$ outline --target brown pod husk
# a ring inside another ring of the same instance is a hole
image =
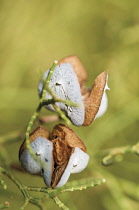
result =
[[[59,65],[63,63],[71,63],[73,67],[75,73],[76,73],[80,86],[82,86],[85,82],[87,79],[87,73],[85,68],[80,60],[77,56],[73,55],[74,56],[69,56],[64,58],[60,60],[59,59],[58,65]]]
[[[94,120],[97,113],[99,109],[101,102],[102,98],[105,88],[107,80],[107,71],[102,72],[100,75],[98,75],[94,82],[94,84],[92,88],[93,89],[89,91],[89,95],[87,97],[86,96],[84,100],[85,108],[85,119],[83,125],[86,126],[90,125],[93,121]]]
[[[48,171],[48,174],[46,170],[44,175],[44,168],[42,171],[45,183],[53,188],[60,184],[61,187],[68,180],[70,173],[72,161],[74,159],[71,159],[73,156],[75,149],[76,146],[84,151],[86,150],[86,148],[84,144],[79,137],[75,134],[73,130],[64,125],[60,124],[59,124],[54,127],[52,134],[50,136],[48,131],[45,127],[41,126],[37,127],[30,135],[30,139],[29,137],[30,143],[31,143],[37,139],[38,137],[42,137],[46,139],[50,139],[51,143],[52,145],[53,143],[53,148],[51,152],[52,158],[52,167],[53,168],[49,167],[49,170],[51,169],[53,171]],[[25,139],[24,141],[20,148],[19,155],[20,156],[22,156],[22,152],[26,149],[26,144]],[[26,164],[25,165],[25,169],[30,172],[30,168],[28,167],[28,163]],[[48,148],[49,150],[48,146],[45,151],[47,152],[45,153],[49,153]],[[50,173],[51,172],[51,178],[49,182],[49,177]]]
[[[60,138],[62,140],[66,141],[66,142],[68,146],[73,148],[77,147],[84,151],[84,152],[86,151],[86,147],[82,140],[81,140],[73,130],[65,125],[61,124],[59,124],[54,127],[51,135],[50,138],[53,140],[57,138]]]
[[[42,137],[48,139],[49,139],[49,133],[48,129],[42,126],[37,127],[29,136],[29,140],[31,144],[37,137]],[[19,159],[22,153],[26,148],[26,140],[24,140],[20,148],[19,153]]]
[[[54,187],[58,184],[66,168],[71,155],[74,150],[75,149],[68,146],[66,141],[60,140],[60,138],[55,139],[57,140],[52,140],[54,148],[53,152],[54,162],[55,163],[54,166],[54,170],[52,176],[51,186]]]
[[[62,124],[57,124],[53,129],[52,134],[51,132],[50,139],[52,140],[54,147],[53,156],[54,154],[54,161],[55,163],[54,168],[55,168],[53,172],[51,185],[54,187],[57,185],[61,178],[67,166],[69,159],[74,151],[74,148],[77,147],[84,151],[86,151],[86,148],[83,142],[82,141],[73,130],[66,126]]]
[[[62,165],[57,165],[54,171],[53,172],[52,176],[51,187],[54,188],[59,182],[65,170],[68,163],[68,161],[66,162]]]

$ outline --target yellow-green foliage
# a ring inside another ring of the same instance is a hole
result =
[[[3,141],[2,136],[6,136],[11,132],[25,131],[26,126],[38,103],[37,87],[39,78],[44,71],[51,67],[53,60],[58,60],[68,55],[78,55],[86,67],[89,77],[88,86],[92,85],[95,78],[98,74],[105,70],[109,70],[109,86],[111,90],[108,92],[109,102],[109,106],[106,114],[102,117],[96,120],[91,126],[79,128],[74,127],[74,129],[85,143],[87,147],[87,153],[91,156],[89,164],[86,170],[79,174],[72,175],[69,181],[90,177],[106,179],[106,183],[95,188],[69,193],[61,194],[60,197],[64,204],[71,209],[104,210],[125,210],[139,209],[139,195],[138,191],[139,187],[139,171],[138,167],[139,163],[139,157],[131,154],[125,155],[123,160],[108,167],[101,166],[102,157],[99,156],[102,150],[110,148],[137,144],[139,136],[139,33],[139,4],[137,0],[128,1],[126,0],[94,0],[56,1],[52,0],[44,1],[31,0],[27,1],[23,0],[0,0],[0,92],[0,141]],[[24,201],[23,196],[15,185],[6,177],[0,174],[0,176],[6,185],[7,189],[0,188],[0,205],[7,201],[10,203],[9,209],[14,210],[18,210]],[[40,177],[14,170],[14,174],[20,181],[26,185],[36,186],[40,187],[45,185]],[[18,157],[18,150],[20,145],[24,138],[24,134],[18,141],[6,144],[9,161],[15,164],[19,164]],[[53,201],[48,201],[46,204],[47,209],[58,209]],[[39,208],[29,203],[27,210],[32,209],[36,210]],[[34,192],[32,194],[37,197],[43,194]],[[52,129],[54,124],[50,123],[47,128]],[[44,109],[44,114],[51,114]],[[4,148],[0,148],[0,152],[4,152]],[[4,163],[2,160],[0,166]]]

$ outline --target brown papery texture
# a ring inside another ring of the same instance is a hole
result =
[[[72,129],[67,126],[62,124],[59,124],[55,126],[53,130],[50,138],[52,139],[59,138],[64,141],[66,141],[66,142],[68,146],[73,148],[77,147],[84,151],[84,152],[86,151],[86,147],[84,143],[83,142]]]
[[[29,137],[30,143],[34,141],[37,137],[42,137],[48,139],[49,137],[49,133],[48,129],[42,126],[37,127],[32,133],[31,133]],[[22,153],[26,148],[26,144],[25,140],[24,140],[20,148],[19,153],[19,159]]]
[[[54,127],[54,128],[51,135],[50,134],[50,138],[53,143],[54,148],[53,152],[54,160],[54,170],[53,172],[51,186],[54,187],[57,185],[61,178],[67,166],[69,160],[71,156],[74,151],[74,148],[77,147],[83,150],[84,152],[86,149],[86,148],[84,144],[81,140],[75,133],[73,130],[66,126],[62,124],[59,124]]]
[[[56,164],[58,165],[62,165],[68,160],[69,160],[70,157],[72,152],[72,148],[68,146],[66,141],[61,140],[60,138],[56,138],[55,140],[52,140],[54,147],[54,159]]]
[[[57,185],[61,178],[66,168],[71,155],[74,151],[74,148],[72,148],[68,146],[66,141],[61,140],[60,137],[58,137],[54,140],[52,140],[54,148],[53,150],[54,164],[55,162],[54,167],[54,169],[52,177],[51,186],[54,187]]]
[[[52,176],[51,187],[54,188],[59,182],[65,170],[68,163],[68,161],[67,161],[62,165],[57,165],[57,166],[54,171]]]
[[[71,63],[73,67],[75,73],[76,73],[80,86],[82,86],[85,82],[87,79],[87,73],[85,68],[80,60],[77,56],[73,55],[66,57],[60,60],[59,59],[58,65],[62,64],[63,63]]]
[[[85,108],[85,119],[83,125],[86,126],[90,125],[93,121],[99,109],[101,102],[104,91],[105,86],[107,81],[107,71],[102,72],[100,75],[97,76],[97,77],[94,82],[94,83],[93,87],[91,91],[89,91],[90,93],[88,97],[84,100]]]

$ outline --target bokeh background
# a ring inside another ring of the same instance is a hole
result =
[[[138,140],[139,132],[139,32],[139,2],[135,0],[130,1],[126,0],[89,0],[83,1],[79,0],[71,1],[55,0],[42,1],[32,0],[28,1],[20,0],[0,0],[0,136],[7,135],[11,132],[16,131],[20,131],[24,132],[28,122],[38,103],[37,85],[41,74],[50,67],[55,59],[59,60],[64,57],[70,55],[76,55],[80,57],[89,75],[87,85],[91,86],[96,76],[104,70],[109,70],[109,86],[111,90],[108,91],[109,105],[107,112],[104,116],[98,119],[90,127],[77,128],[72,126],[77,133],[85,142],[88,149],[87,151],[91,158],[87,169],[81,173],[72,175],[69,180],[76,180],[89,177],[100,178],[106,178],[106,184],[85,191],[69,193],[60,196],[61,200],[71,209],[104,210],[125,210],[139,209],[139,195],[138,191],[139,187],[139,157],[131,154],[124,156],[123,160],[115,163],[108,167],[101,166],[102,157],[95,156],[98,151],[101,155],[101,150],[109,148],[135,144]],[[10,210],[19,209],[23,202],[23,196],[14,184],[7,178],[2,176],[8,186],[7,190],[0,189],[0,203],[6,201],[10,202]],[[45,186],[41,178],[14,170],[15,176],[26,185]],[[6,148],[13,163],[19,165],[18,156],[18,150],[23,139],[18,139],[20,140],[12,143],[6,144]],[[47,209],[58,209],[52,200],[45,203]],[[30,204],[26,209],[28,210],[32,209],[37,210],[38,208]],[[52,130],[54,123],[50,123],[47,127]],[[51,114],[44,110],[42,114]]]

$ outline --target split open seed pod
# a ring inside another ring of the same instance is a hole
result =
[[[108,72],[106,71],[103,72],[99,75],[97,77],[92,88],[93,89],[87,89],[89,88],[85,87],[85,83],[87,79],[87,73],[83,65],[80,60],[77,56],[69,56],[62,59],[57,63],[59,64],[64,63],[68,63],[68,62],[72,64],[74,71],[76,74],[78,78],[78,80],[80,84],[80,89],[84,103],[85,107],[85,118],[83,124],[85,126],[87,126],[91,124],[96,118],[100,117],[106,112],[108,104],[108,101],[106,93],[106,89],[109,89],[107,84],[108,76]]]
[[[106,89],[109,89],[107,84],[108,74],[106,70],[99,75],[97,77],[94,82],[94,84],[91,90],[88,90],[85,97],[84,96],[85,112],[85,119],[83,125],[85,125],[86,126],[91,124],[95,118],[99,117],[103,115],[107,108],[108,102],[106,92],[105,94]]]
[[[84,120],[84,114],[85,114],[84,110],[84,106],[80,90],[80,86],[76,75],[71,64],[67,63],[64,63],[60,65],[57,65],[52,76],[49,84],[49,88],[50,88],[57,98],[65,100],[69,100],[74,103],[78,105],[76,106],[70,106],[65,103],[61,102],[56,102],[56,104],[61,110],[65,112],[67,116],[75,126],[80,126],[83,124]],[[44,73],[43,78],[39,83],[38,87],[39,95],[41,96],[44,84],[44,81],[47,77],[50,70],[49,70]],[[51,109],[49,110],[55,111],[53,105],[47,105],[46,108]],[[46,99],[51,99],[52,97],[47,91],[45,98]]]
[[[89,160],[89,156],[85,153],[86,149],[86,147],[82,141],[73,130],[66,126],[62,124],[57,124],[54,128],[50,137],[53,143],[54,149],[54,159],[55,167],[52,178],[52,187],[59,187],[65,184],[67,181],[71,173],[77,173],[83,170],[87,165]]]
[[[19,157],[21,164],[28,172],[33,173],[41,173],[45,182],[47,186],[49,186],[53,188],[57,188],[63,186],[67,181],[71,173],[77,173],[83,170],[87,165],[89,160],[89,156],[85,153],[86,149],[84,144],[81,139],[77,136],[73,130],[64,125],[60,124],[55,126],[51,135],[50,136],[50,140],[48,140],[49,135],[48,134],[48,130],[42,127],[37,128],[30,136],[30,144],[32,148],[36,154],[43,164],[37,163],[30,154],[28,150],[26,149],[25,142],[22,143],[19,153]]]

